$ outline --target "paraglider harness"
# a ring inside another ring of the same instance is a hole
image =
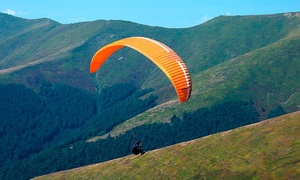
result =
[[[136,141],[133,146],[132,149],[132,153],[136,155],[141,154],[142,155],[146,152],[143,151],[142,144],[138,141]]]
[[[142,155],[146,152],[143,150],[142,143],[141,145],[140,141],[136,140],[136,141],[133,146],[132,149],[132,153],[136,155],[141,154]],[[135,137],[132,133],[132,135],[135,140]]]

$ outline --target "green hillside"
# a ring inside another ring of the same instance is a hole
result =
[[[258,123],[217,134],[194,140],[151,151],[142,156],[137,156],[131,155],[121,158],[101,163],[42,176],[34,179],[250,179],[295,179],[299,178],[300,174],[299,170],[300,166],[300,111],[289,114]]]
[[[296,70],[291,74],[283,74],[278,78],[270,75],[266,80],[259,76],[266,76],[268,72],[276,73],[280,71],[290,73],[287,66],[298,67],[299,47],[299,29],[300,19],[298,13],[281,14],[257,16],[220,16],[208,22],[191,28],[179,29],[171,29],[147,26],[124,21],[97,21],[64,25],[47,19],[29,20],[17,18],[7,15],[1,14],[2,31],[1,36],[5,37],[0,42],[1,51],[0,56],[0,79],[2,83],[21,83],[35,89],[40,87],[43,82],[61,83],[85,89],[94,92],[96,87],[99,92],[103,87],[125,82],[134,84],[141,89],[151,88],[156,91],[152,92],[158,97],[157,103],[161,104],[176,99],[176,94],[167,78],[155,65],[140,54],[128,48],[124,48],[115,54],[107,61],[96,75],[89,75],[89,62],[94,53],[100,48],[108,43],[125,37],[136,36],[144,36],[156,39],[166,44],[175,50],[186,63],[192,75],[193,87],[193,101],[188,107],[179,105],[179,109],[192,110],[200,106],[205,106],[238,94],[240,98],[252,99],[263,118],[278,105],[283,105],[287,112],[298,110],[297,105],[299,101],[299,91],[292,91],[299,88],[295,84],[291,91],[289,88],[280,89],[281,85],[289,76],[293,77],[293,82],[297,82]],[[239,72],[234,62],[238,62],[243,65],[243,60],[250,62],[248,57],[253,58],[256,63],[251,64],[246,73]],[[260,72],[257,63],[265,63],[274,57],[277,63],[264,64],[264,72]],[[259,90],[262,97],[253,97],[259,94],[250,89],[254,84],[263,84]],[[271,97],[271,102],[261,104],[261,99],[265,101],[267,96]],[[229,69],[233,72],[230,77],[224,78]],[[266,84],[277,81],[275,87],[270,87]],[[236,74],[243,75],[238,79],[232,80]],[[122,56],[125,61],[115,61]],[[285,66],[277,66],[281,63],[285,63]],[[273,89],[278,92],[272,92],[268,90]],[[219,68],[210,69],[217,65]],[[233,63],[224,63],[231,60]],[[276,48],[282,48],[277,52]],[[15,32],[12,37],[11,32]]]
[[[2,31],[0,36],[7,37],[0,40],[0,46],[2,50],[0,54],[1,76],[2,82],[17,82],[36,88],[44,81],[67,84],[94,91],[94,76],[89,75],[88,70],[90,59],[97,50],[108,43],[125,37],[136,36],[144,36],[156,39],[166,44],[176,51],[186,63],[193,76],[216,65],[280,40],[299,27],[299,18],[295,12],[290,17],[285,14],[279,14],[267,16],[220,16],[206,23],[191,28],[173,29],[147,26],[124,21],[97,21],[63,25],[48,19],[29,20],[17,18],[7,15],[1,14]],[[130,49],[125,48],[110,58],[96,76],[98,88],[122,82],[134,83],[139,88],[154,88],[159,97],[158,101],[162,103],[176,98],[175,94],[165,93],[166,86],[172,90],[169,80],[163,75],[161,71],[143,56]],[[125,59],[121,62],[115,60],[121,56]],[[194,86],[195,91],[199,88]],[[11,32],[15,32],[12,37]]]

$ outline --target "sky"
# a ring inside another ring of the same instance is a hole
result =
[[[300,0],[51,0],[47,1],[37,0],[0,0],[0,12],[28,19],[49,18],[64,24],[98,20],[124,20],[146,25],[170,28],[186,28],[198,25],[218,16],[223,15],[255,15],[272,14],[290,12],[300,12]]]

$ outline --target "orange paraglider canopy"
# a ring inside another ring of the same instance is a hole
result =
[[[129,47],[139,52],[144,55],[156,64],[168,77],[172,83],[177,93],[180,102],[185,102],[189,100],[191,94],[192,88],[192,84],[190,75],[188,70],[186,66],[180,57],[170,48],[164,44],[158,41],[149,38],[141,37],[132,37],[128,38],[125,38],[114,42],[105,46],[96,52],[91,61],[90,66],[90,72],[92,73],[96,72],[111,54],[124,47]]]

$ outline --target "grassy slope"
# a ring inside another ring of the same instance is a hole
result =
[[[0,14],[1,33],[0,48],[3,49],[0,54],[0,83],[21,83],[33,88],[39,87],[45,81],[56,83],[68,84],[74,86],[87,89],[94,89],[91,77],[88,70],[88,66],[83,66],[83,60],[79,61],[76,57],[74,59],[76,49],[84,44],[93,36],[98,33],[99,30],[105,23],[101,21],[88,22],[65,25],[56,22],[49,19],[39,19],[31,20],[19,18],[4,14]]]
[[[4,19],[8,19],[13,22],[4,23],[5,30],[1,33],[7,37],[0,40],[0,47],[5,47],[3,52],[0,53],[1,57],[0,65],[2,70],[10,71],[14,71],[30,65],[38,64],[46,61],[58,59],[64,56],[75,48],[85,43],[87,39],[96,34],[101,26],[101,23],[91,22],[66,25],[60,24],[49,19],[45,19],[29,20],[6,16],[2,17]],[[22,28],[16,27],[11,27],[12,24],[17,24]],[[10,31],[15,31],[15,35],[10,35]]]
[[[165,43],[175,50],[185,62],[193,76],[216,65],[220,64],[236,57],[266,46],[275,42],[285,37],[293,30],[297,28],[300,22],[300,18],[295,17],[289,18],[282,14],[266,16],[221,16],[203,24],[191,28],[183,29],[175,29],[176,33],[173,33],[172,36],[166,36],[163,30],[161,35],[154,36],[155,38]],[[170,81],[163,79],[164,75],[159,73],[159,69],[154,69],[150,77],[144,82],[143,87],[157,87],[164,88],[170,84]],[[159,95],[161,95],[163,91],[159,90]]]
[[[89,74],[89,64],[93,55],[98,49],[111,42],[125,37],[134,36],[147,36],[152,37],[165,28],[151,27],[134,23],[122,21],[99,21],[71,24],[62,24],[46,19],[29,20],[18,18],[4,14],[0,14],[0,26],[1,33],[0,48],[4,50],[0,52],[0,79],[1,83],[21,83],[33,88],[37,87],[44,81],[67,84],[89,90],[94,90],[93,84],[94,76]],[[113,71],[108,74],[117,74],[113,77],[109,76],[107,82],[117,83],[119,78],[123,81],[125,76],[125,81],[138,81],[139,85],[143,81],[140,77],[146,77],[153,66],[143,71],[143,68],[139,68],[141,64],[148,66],[142,61],[131,61],[128,59],[141,59],[141,55],[137,55],[137,53],[131,52],[123,63],[118,63],[116,68],[112,68],[117,71]],[[107,63],[110,71],[112,66],[116,66],[112,63]],[[106,73],[101,79],[106,78],[108,71],[100,71]],[[136,69],[141,69],[142,73],[136,72]],[[128,66],[133,67],[128,71]],[[120,55],[120,53],[115,54]]]
[[[221,179],[241,179],[245,178],[264,179],[297,179],[300,175],[300,111],[282,116],[225,132],[190,141],[151,151],[142,156],[136,156],[132,155],[102,163],[87,166],[42,176],[35,179]]]

